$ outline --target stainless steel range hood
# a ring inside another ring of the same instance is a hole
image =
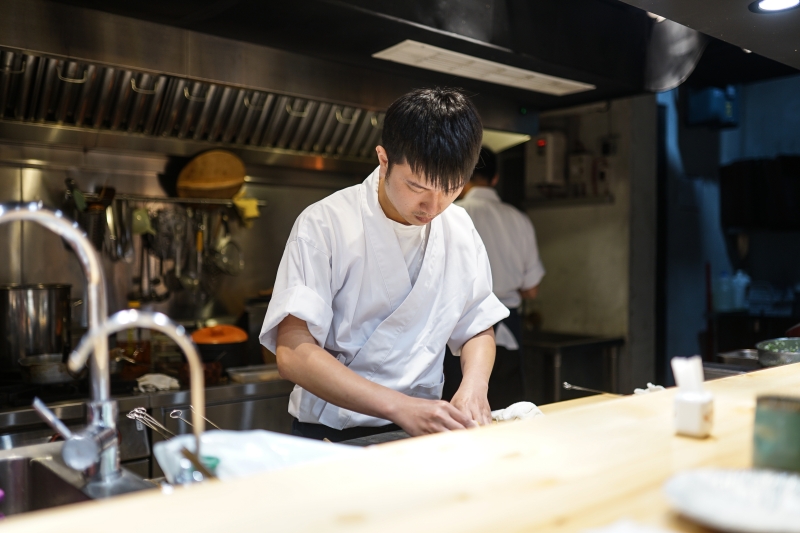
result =
[[[145,147],[183,155],[197,151],[204,145],[222,145],[234,150],[272,155],[273,162],[319,167],[318,158],[333,159],[323,167],[347,168],[362,162],[373,165],[373,151],[380,138],[383,113],[374,110],[171,76],[139,72],[121,67],[107,66],[11,51],[0,51],[0,131],[19,136],[22,132],[19,126],[32,125],[52,127],[28,129],[27,140],[68,141],[81,132],[98,136],[93,145],[102,144],[105,148]],[[188,145],[177,141],[192,141]]]
[[[40,0],[0,0],[0,129],[0,139],[104,149],[144,151],[185,157],[213,147],[224,147],[237,153],[248,163],[359,173],[373,169],[374,148],[380,137],[384,110],[402,92],[428,84],[423,80],[402,77],[116,15]],[[474,97],[486,127],[526,133],[536,129],[536,117],[519,117],[517,104],[486,94]]]

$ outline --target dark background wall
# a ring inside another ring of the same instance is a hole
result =
[[[723,228],[720,213],[720,167],[745,160],[774,158],[785,155],[800,155],[800,76],[738,86],[740,113],[738,127],[720,130],[706,127],[687,127],[685,123],[685,91],[675,90],[659,94],[658,101],[662,109],[664,147],[663,222],[664,240],[661,252],[663,268],[661,315],[663,323],[661,374],[667,382],[672,382],[668,359],[675,356],[687,356],[704,351],[708,345],[705,335],[708,325],[705,265],[709,263],[713,279],[740,267],[755,281],[767,282],[783,291],[800,281],[800,231],[752,231]],[[721,328],[716,335],[726,335]]]

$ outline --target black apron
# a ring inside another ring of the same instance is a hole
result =
[[[504,409],[514,403],[524,401],[523,375],[522,368],[522,318],[517,309],[509,309],[511,315],[502,321],[514,336],[521,348],[513,351],[500,346],[496,347],[496,356],[489,382],[488,395],[489,404],[492,410]],[[450,350],[446,348],[444,364],[444,372],[445,380],[442,400],[450,401],[457,391],[462,381],[461,360],[452,354]],[[494,326],[495,332],[499,323]]]
[[[395,431],[399,431],[402,429],[395,424],[391,424],[377,427],[353,427],[341,430],[331,428],[322,424],[300,422],[293,418],[292,435],[318,440],[328,439],[333,442],[339,442],[366,437],[378,434]]]

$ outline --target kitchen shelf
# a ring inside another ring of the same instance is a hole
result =
[[[608,205],[613,204],[615,199],[611,193],[607,195],[599,196],[575,197],[547,198],[528,199],[524,201],[524,207],[534,209],[538,208],[591,206],[596,205]]]
[[[116,194],[113,199],[118,200],[140,202],[164,203],[179,204],[192,204],[213,205],[230,207],[234,206],[233,200],[227,199],[199,198],[161,197],[129,194]],[[93,201],[98,199],[98,195],[93,193],[84,193],[85,198],[89,201]],[[267,207],[267,202],[259,199],[256,204],[260,207]]]

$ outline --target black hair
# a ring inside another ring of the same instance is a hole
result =
[[[390,105],[385,116],[381,143],[387,153],[390,171],[393,164],[407,163],[415,174],[423,175],[427,182],[434,187],[450,192],[462,187],[470,178],[476,163],[482,139],[483,128],[478,112],[465,94],[457,89],[445,88],[416,89],[402,96]]]
[[[478,161],[472,175],[472,179],[483,179],[490,181],[494,178],[497,173],[497,160],[496,155],[492,151],[485,147],[482,147],[480,151]]]

